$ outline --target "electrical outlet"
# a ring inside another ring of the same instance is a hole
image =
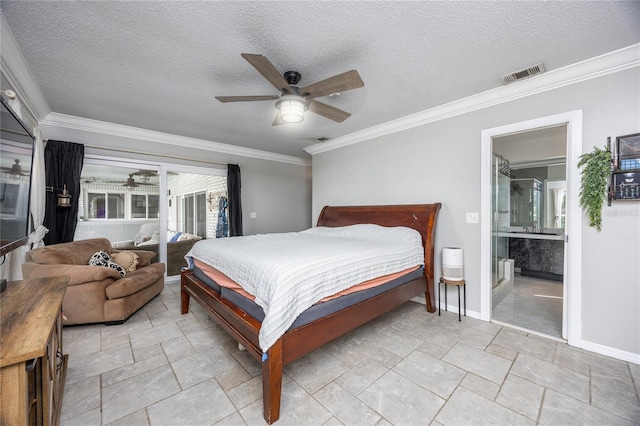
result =
[[[467,212],[466,215],[466,223],[479,223],[479,213],[477,212]]]

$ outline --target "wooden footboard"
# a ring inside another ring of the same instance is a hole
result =
[[[318,226],[343,226],[360,223],[373,223],[385,226],[405,226],[418,230],[422,235],[425,248],[425,272],[424,276],[287,332],[264,354],[257,343],[261,324],[247,313],[218,293],[188,271],[181,274],[181,313],[186,314],[189,309],[189,302],[192,297],[237,341],[247,349],[248,353],[262,364],[264,419],[270,424],[279,419],[283,367],[306,354],[326,344],[417,296],[425,293],[428,312],[435,312],[433,275],[434,237],[435,223],[440,203],[424,205],[337,207],[324,207],[318,221]]]
[[[195,300],[237,341],[242,344],[253,357],[260,362],[262,366],[264,419],[270,424],[276,421],[279,417],[282,376],[283,367],[310,352],[340,337],[415,297],[425,293],[426,287],[426,278],[422,277],[366,300],[287,332],[264,355],[258,344],[259,322],[190,273],[186,270],[181,276],[181,293],[182,297],[181,314],[187,314],[191,297]]]

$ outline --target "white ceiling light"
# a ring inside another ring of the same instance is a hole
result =
[[[280,116],[281,120],[287,123],[298,123],[303,121],[304,117],[304,112],[308,110],[309,106],[302,96],[291,94],[282,96],[276,103],[276,107],[280,110]]]

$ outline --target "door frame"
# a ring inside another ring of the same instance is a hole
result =
[[[569,345],[580,347],[582,339],[581,272],[582,246],[582,213],[579,202],[580,175],[577,165],[582,152],[582,109],[481,130],[481,257],[480,261],[481,285],[480,318],[490,322],[492,314],[491,253],[492,211],[491,204],[492,182],[492,166],[493,138],[544,128],[566,125],[567,131],[566,156],[567,199],[566,212],[563,301],[563,334]]]

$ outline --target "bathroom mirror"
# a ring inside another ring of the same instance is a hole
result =
[[[532,178],[510,178],[510,225],[520,227],[532,227],[536,228],[542,226],[542,213],[541,209],[542,203],[542,184],[538,179]]]
[[[562,162],[555,162],[549,165],[519,165],[511,170],[510,177],[510,227],[534,228],[539,232],[562,233],[565,223],[566,189],[566,164]]]

